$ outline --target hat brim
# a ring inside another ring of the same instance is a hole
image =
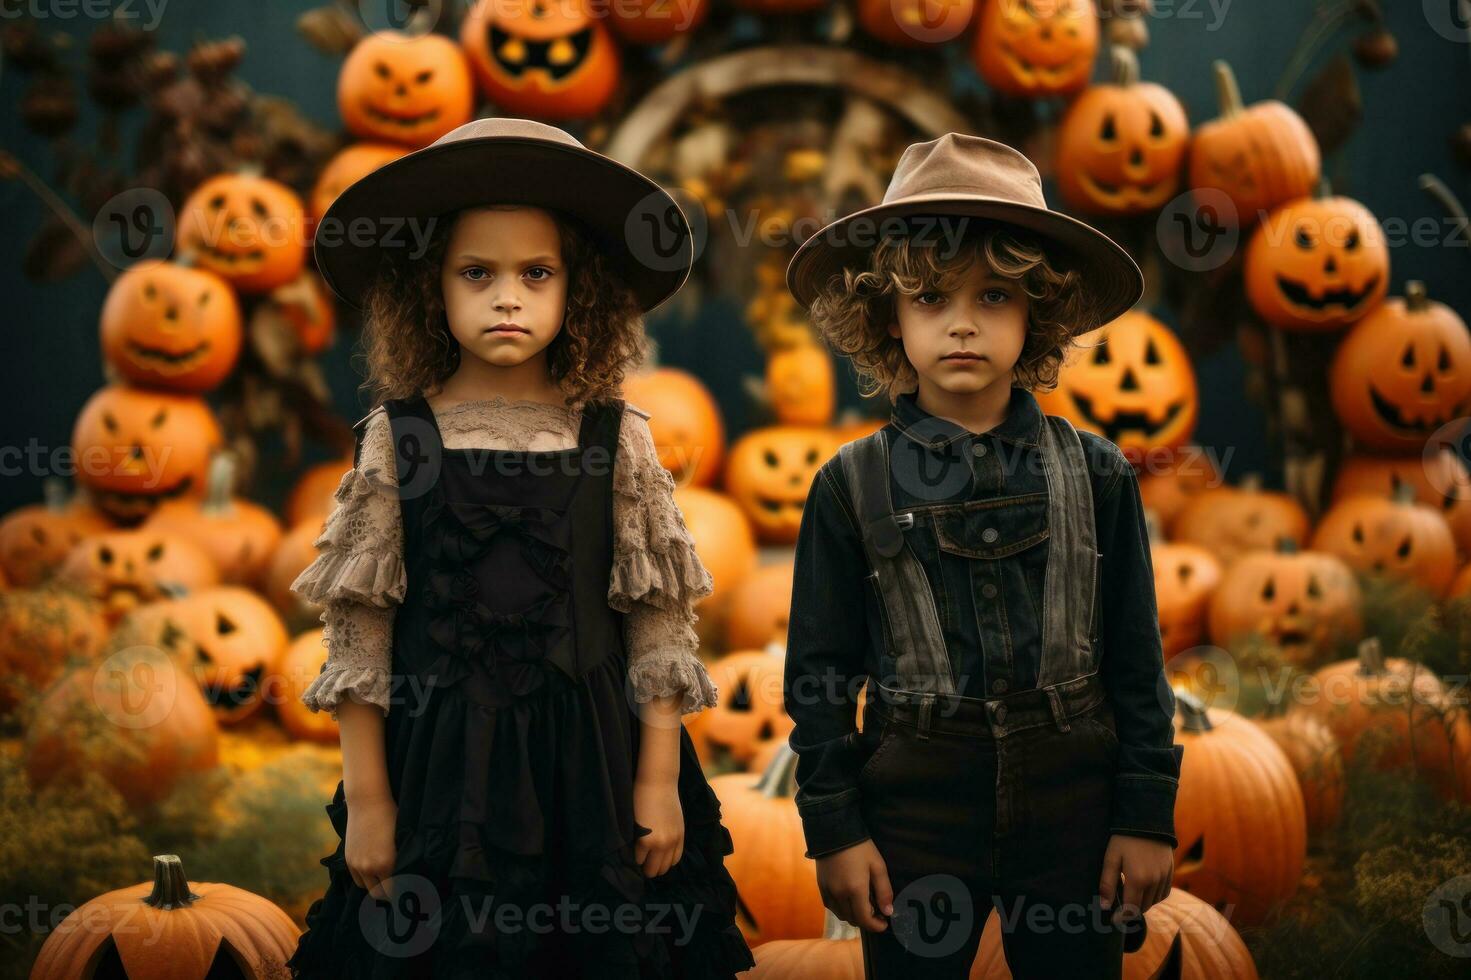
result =
[[[894,203],[877,205],[838,219],[809,238],[795,253],[787,269],[787,285],[798,302],[807,309],[825,286],[848,267],[866,267],[869,254],[890,219],[969,217],[985,219],[1025,229],[1063,249],[1062,261],[1079,272],[1101,326],[1132,308],[1144,294],[1143,274],[1130,255],[1112,239],[1086,223],[1056,211],[1016,202],[978,196],[936,194],[913,196]]]
[[[687,219],[674,198],[655,181],[597,152],[550,141],[517,136],[472,138],[431,145],[390,162],[351,184],[336,198],[319,223],[313,247],[318,270],[334,294],[359,310],[386,249],[422,247],[427,236],[425,221],[465,207],[500,203],[539,207],[566,213],[580,220],[596,239],[595,245],[627,281],[644,313],[655,309],[684,285],[694,261],[694,246]]]

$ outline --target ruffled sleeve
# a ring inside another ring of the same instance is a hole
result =
[[[381,407],[368,418],[357,465],[344,475],[335,494],[334,505],[315,544],[319,554],[291,585],[292,591],[304,599],[323,605],[324,642],[328,648],[327,663],[300,698],[312,711],[329,710],[336,720],[338,704],[346,695],[389,711],[392,616],[406,594],[406,582],[402,554],[403,541],[389,418]]]
[[[696,603],[713,592],[713,579],[698,557],[693,540],[674,501],[674,480],[659,462],[645,412],[628,405],[621,424],[618,454],[614,469],[614,561],[608,596],[609,605],[625,614],[625,636],[629,652],[629,679],[638,702],[673,695],[681,696],[681,712],[688,713],[716,704],[718,692],[696,652],[698,647]]]

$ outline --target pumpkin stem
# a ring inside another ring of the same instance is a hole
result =
[[[1420,188],[1438,201],[1441,205],[1455,220],[1464,239],[1471,228],[1471,218],[1458,198],[1439,178],[1432,174],[1426,173],[1420,176],[1418,183]]]
[[[1255,493],[1261,491],[1263,487],[1263,479],[1260,473],[1254,472],[1244,474],[1238,484],[1238,488],[1243,491]]]
[[[1281,554],[1295,554],[1299,552],[1299,543],[1293,538],[1287,535],[1280,535],[1276,541],[1276,551]]]
[[[1177,708],[1183,718],[1183,726],[1184,730],[1196,733],[1207,732],[1213,730],[1213,726],[1209,718],[1204,704],[1197,695],[1187,690],[1174,689]]]
[[[1154,508],[1146,507],[1144,511],[1144,518],[1146,525],[1148,539],[1151,545],[1166,543],[1159,514]]]
[[[788,742],[784,742],[779,749],[755,785],[755,788],[768,798],[787,798],[795,795],[795,775],[797,756]]]
[[[1415,312],[1423,312],[1427,307],[1429,300],[1424,282],[1420,280],[1407,280],[1404,287],[1405,304],[1408,311]]]
[[[1217,59],[1212,65],[1218,96],[1221,119],[1229,119],[1241,113],[1244,108],[1238,83],[1231,68],[1225,60]]]
[[[857,928],[837,917],[829,910],[825,910],[822,939],[840,941],[858,939],[860,934]]]
[[[211,513],[223,513],[231,510],[236,474],[236,463],[233,453],[223,450],[214,455],[209,464],[206,497],[202,509]]]
[[[1360,642],[1357,648],[1357,657],[1359,664],[1359,674],[1364,675],[1378,675],[1384,673],[1385,665],[1381,640],[1378,636],[1366,638]]]
[[[63,512],[68,508],[69,501],[66,483],[62,477],[52,476],[43,479],[43,498],[46,509],[51,512],[56,513]]]
[[[154,855],[155,878],[152,892],[142,901],[151,907],[169,910],[188,907],[192,903],[200,900],[201,896],[192,892],[182,867],[182,862],[177,854]]]
[[[1110,46],[1110,56],[1113,72],[1114,83],[1121,87],[1132,86],[1138,82],[1140,74],[1137,52],[1125,45],[1115,44]]]
[[[1417,496],[1416,489],[1411,483],[1407,482],[1398,482],[1394,487],[1391,495],[1394,502],[1403,505],[1415,503]]]

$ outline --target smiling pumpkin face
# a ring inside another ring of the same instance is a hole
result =
[[[473,84],[464,54],[450,39],[431,33],[414,36],[395,31],[380,31],[360,40],[344,61],[338,78],[338,109],[348,129],[361,138],[386,141],[414,148],[423,147],[471,119],[473,108]]]
[[[101,603],[110,622],[115,622],[125,614],[143,604],[217,584],[219,578],[216,566],[206,553],[187,539],[177,535],[151,530],[107,532],[84,539],[70,551],[58,574],[63,581],[80,587],[91,597]]]
[[[267,685],[277,683],[276,674],[289,641],[286,627],[274,609],[256,593],[243,587],[223,586],[204,590],[174,602],[171,614],[188,640],[178,657],[193,660],[189,666],[221,724],[236,724],[257,713],[264,705]]]
[[[617,46],[602,20],[593,16],[588,0],[480,0],[462,21],[461,42],[484,94],[502,109],[543,119],[585,118],[596,114],[609,102],[622,72]]]
[[[1455,539],[1439,509],[1415,502],[1413,488],[1406,486],[1397,490],[1397,500],[1363,495],[1348,497],[1333,505],[1322,517],[1313,537],[1313,548],[1337,555],[1361,573],[1413,582],[1436,599],[1447,594],[1456,573]]]
[[[1335,413],[1357,442],[1366,448],[1417,453],[1438,428],[1471,411],[1471,338],[1462,319],[1446,305],[1427,299],[1422,282],[1406,282],[1406,297],[1386,300],[1351,328],[1337,350],[1330,371],[1330,390]]]
[[[1198,413],[1198,392],[1192,365],[1184,346],[1164,324],[1143,313],[1129,312],[1099,329],[1083,335],[1060,372],[1058,387],[1036,395],[1045,413],[1066,416],[1074,425],[1111,439],[1133,460],[1154,449],[1180,447],[1192,436]]]
[[[1245,279],[1248,297],[1254,309],[1268,322],[1287,330],[1333,330],[1358,319],[1382,300],[1388,287],[1389,257],[1384,235],[1375,216],[1358,202],[1342,197],[1306,199],[1283,205],[1267,216],[1253,235],[1246,253]]]
[[[1099,39],[1098,17],[1091,0],[986,0],[971,53],[979,73],[993,89],[1013,96],[1038,97],[1071,94],[1086,86],[1091,75]]]
[[[199,266],[220,276],[237,289],[249,293],[267,292],[296,278],[305,267],[305,209],[299,197],[287,186],[271,179],[242,173],[218,175],[203,182],[184,202],[176,234],[178,251],[191,254]]]
[[[222,279],[212,273],[162,261],[146,260],[128,269],[111,286],[100,317],[101,344],[109,363],[128,379],[144,385],[201,393],[217,386],[234,367],[242,341],[241,311],[234,293]]]
[[[743,509],[761,540],[773,543],[791,543],[796,540],[806,499],[816,472],[835,450],[832,436],[826,429],[803,426],[771,426],[757,429],[745,435],[732,447],[726,470],[726,487],[731,496]]]
[[[1280,653],[1285,661],[1300,667],[1311,667],[1332,655],[1340,644],[1356,640],[1361,632],[1360,591],[1350,567],[1331,553],[1287,551],[1250,551],[1230,566],[1210,602],[1209,618],[1211,641],[1230,650],[1256,637]]]

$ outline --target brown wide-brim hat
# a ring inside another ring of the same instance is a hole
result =
[[[318,226],[313,247],[319,272],[335,294],[358,310],[387,250],[420,248],[427,239],[428,221],[461,208],[493,204],[532,206],[557,211],[579,220],[595,238],[595,246],[613,265],[633,292],[644,313],[654,309],[683,286],[694,260],[694,246],[687,219],[675,199],[656,182],[633,169],[588,148],[560,128],[521,118],[484,118],[457,127],[426,146],[390,162],[346,187],[330,206]]]
[[[787,284],[792,294],[805,309],[844,268],[866,268],[871,250],[880,238],[900,235],[941,244],[962,231],[970,217],[1007,224],[1030,232],[1061,253],[1055,257],[1080,273],[1088,301],[1103,325],[1133,307],[1143,294],[1144,282],[1140,268],[1122,247],[1092,226],[1048,207],[1037,168],[1017,149],[995,140],[952,132],[928,142],[909,145],[901,156],[882,202],[834,221],[803,243],[787,267]]]

